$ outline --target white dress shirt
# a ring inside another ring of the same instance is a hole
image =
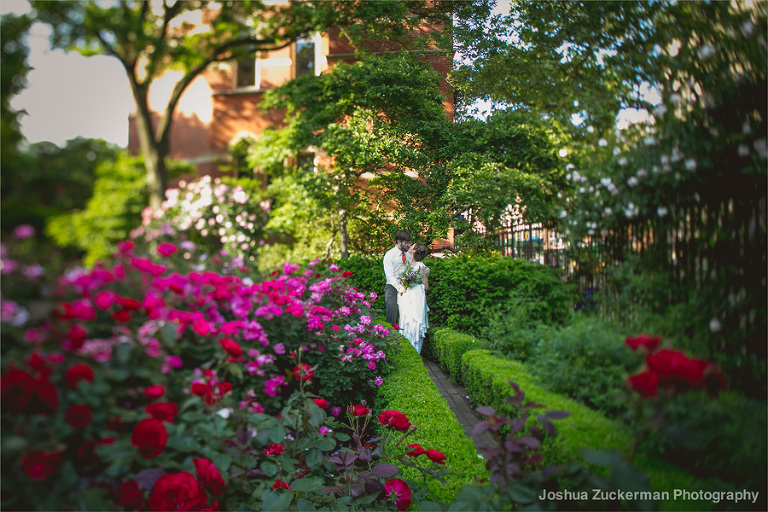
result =
[[[402,274],[405,269],[405,264],[402,260],[402,254],[406,254],[406,261],[411,263],[412,259],[410,253],[401,251],[397,246],[395,246],[386,253],[383,259],[383,263],[386,279],[386,284],[390,284],[397,289],[398,293],[402,293],[405,289],[398,283],[398,277]]]

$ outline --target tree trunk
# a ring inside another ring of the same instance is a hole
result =
[[[159,209],[165,198],[165,193],[167,186],[167,170],[165,161],[168,151],[167,137],[163,137],[160,141],[156,139],[147,97],[147,89],[139,85],[129,77],[136,107],[136,124],[141,151],[147,172],[147,183],[149,190],[149,206],[155,210]]]
[[[348,249],[349,242],[347,228],[348,219],[347,216],[347,211],[344,207],[339,207],[339,224],[340,242],[341,258],[346,260],[349,256]]]

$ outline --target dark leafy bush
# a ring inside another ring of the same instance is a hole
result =
[[[509,300],[504,303],[489,310],[487,325],[481,330],[480,335],[488,341],[489,347],[507,358],[523,361],[529,360],[535,352],[540,338],[547,335],[550,328],[544,323],[539,320],[540,316],[539,312],[547,306],[542,298],[531,300],[520,292],[513,292]]]
[[[430,269],[430,287],[427,299],[430,309],[430,322],[473,334],[480,333],[497,306],[509,300],[513,293],[520,294],[538,305],[531,310],[536,320],[547,322],[558,322],[567,318],[575,298],[560,278],[561,271],[502,256],[475,257],[471,256],[461,256],[443,259],[431,259],[426,262]]]
[[[385,277],[382,257],[358,256],[351,256],[350,258],[339,261],[339,265],[343,270],[352,272],[348,279],[349,284],[355,287],[360,291],[367,294],[373,292],[377,294],[377,299],[371,305],[373,312],[381,312],[385,311],[384,296]]]
[[[765,489],[766,479],[766,437],[768,433],[766,403],[744,397],[728,390],[714,400],[704,392],[689,393],[675,397],[667,405],[665,423],[661,429],[653,431],[646,441],[648,449],[659,456],[678,462],[682,467],[696,475],[703,476],[714,475],[724,480],[751,487]]]
[[[614,415],[625,408],[621,391],[622,385],[628,374],[640,365],[642,357],[624,344],[627,333],[619,326],[591,316],[585,316],[541,339],[531,365],[531,370],[542,385],[553,391],[567,395],[595,409]]]

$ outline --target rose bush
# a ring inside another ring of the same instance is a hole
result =
[[[124,242],[110,262],[99,262],[91,270],[73,269],[54,283],[48,298],[54,303],[36,324],[23,315],[3,316],[2,423],[3,507],[19,509],[145,509],[157,510],[278,509],[294,501],[300,508],[344,503],[349,508],[403,509],[424,492],[398,479],[394,460],[420,467],[428,475],[440,469],[444,455],[430,447],[428,458],[408,457],[403,441],[413,426],[398,411],[386,411],[388,436],[381,438],[371,433],[372,410],[368,405],[386,376],[393,333],[372,321],[368,308],[374,299],[348,286],[342,272],[330,261],[315,260],[302,268],[288,263],[263,282],[252,282],[243,263],[222,253],[203,261],[193,248],[164,239],[149,244]],[[4,289],[3,302],[24,310]]]

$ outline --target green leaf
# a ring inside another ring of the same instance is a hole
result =
[[[299,512],[305,512],[314,511],[316,510],[312,502],[308,500],[304,499],[299,499],[297,502],[297,507]]]
[[[167,323],[162,327],[161,332],[161,336],[163,341],[165,345],[170,345],[177,341],[179,335],[175,325],[172,323]]]
[[[285,427],[282,425],[277,425],[270,429],[269,434],[269,439],[275,443],[279,443],[285,440],[286,434]]]
[[[335,440],[331,437],[323,437],[316,442],[315,446],[319,449],[325,452],[328,452],[334,449],[335,445]]]
[[[272,477],[276,475],[278,471],[278,468],[276,463],[270,460],[264,460],[260,465],[260,469],[269,476]]]
[[[275,490],[266,490],[262,495],[263,502],[261,511],[281,511],[288,507],[294,495],[292,492],[284,489],[277,489]]]
[[[531,503],[537,500],[539,490],[535,489],[518,482],[508,485],[508,490],[511,497],[516,503],[525,504]]]
[[[322,466],[324,458],[322,451],[316,448],[312,448],[307,452],[306,459],[306,464],[312,469],[316,469]]]
[[[294,491],[310,491],[320,489],[324,484],[321,478],[301,478],[291,482],[291,489]]]
[[[232,375],[234,377],[240,380],[244,379],[243,378],[243,371],[241,365],[234,363],[229,363],[226,367],[226,368]]]

